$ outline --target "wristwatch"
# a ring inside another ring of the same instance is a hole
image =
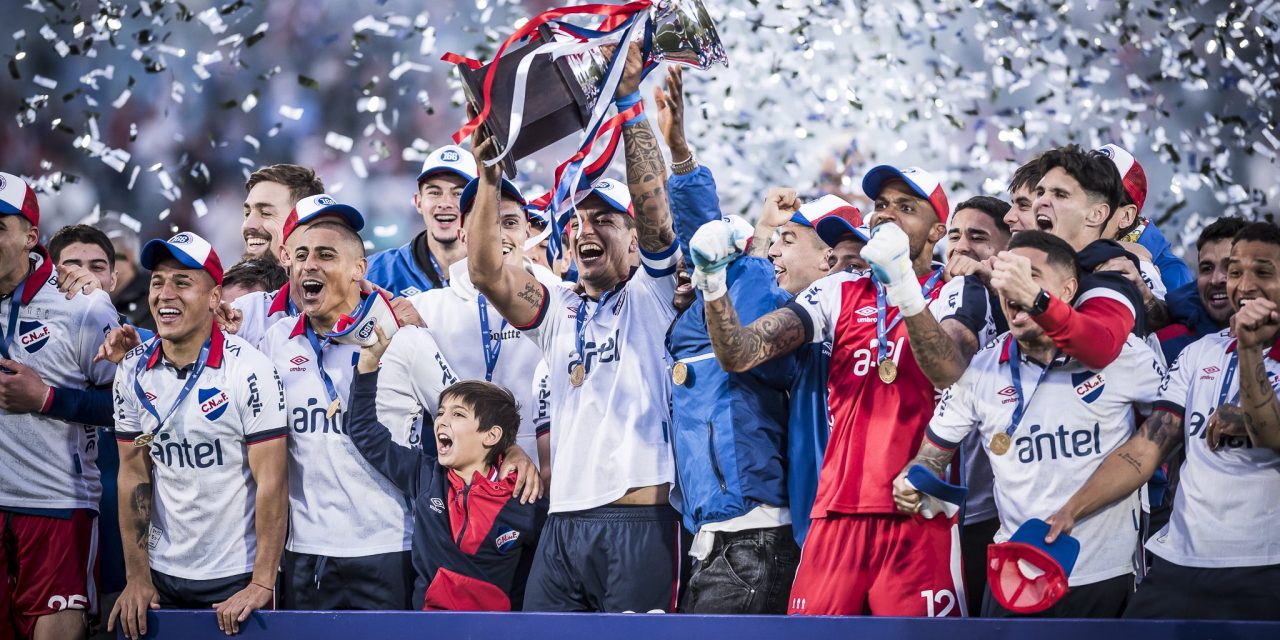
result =
[[[1051,297],[1049,293],[1042,288],[1028,311],[1028,313],[1033,316],[1037,316],[1047,311],[1051,301]]]

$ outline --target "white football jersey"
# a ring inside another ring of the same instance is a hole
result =
[[[148,541],[150,567],[169,576],[194,580],[209,580],[252,572],[256,554],[255,509],[257,487],[250,472],[248,446],[287,436],[282,385],[274,367],[263,354],[239,338],[214,328],[206,369],[149,445],[152,460],[153,502]],[[117,370],[114,384],[116,439],[129,447],[141,434],[153,432],[159,419],[144,407],[135,388],[135,378],[143,393],[162,417],[169,412],[193,371],[189,368],[180,372],[165,362],[160,348],[149,352],[157,337],[127,353]]]
[[[116,367],[108,362],[92,362],[107,332],[118,325],[118,315],[107,294],[98,290],[89,295],[76,295],[69,301],[57,288],[57,276],[42,249],[32,253],[34,269],[20,288],[0,301],[0,339],[13,338],[9,348],[10,358],[33,369],[49,386],[82,389],[110,384]],[[35,509],[98,509],[101,487],[97,458],[100,444],[96,427],[62,421],[39,413],[14,414],[0,409],[0,429],[4,434],[0,446],[0,507]],[[14,336],[7,335],[16,297],[18,304]]]
[[[486,366],[485,343],[481,331],[479,294],[470,279],[465,258],[450,267],[450,286],[417,294],[408,298],[423,318],[438,348],[457,377],[463,380],[485,380]],[[500,344],[490,381],[511,391],[520,406],[521,422],[516,442],[537,464],[536,428],[533,421],[537,410],[537,398],[534,394],[535,374],[543,355],[537,345],[508,323],[490,303],[482,305],[487,317],[491,345]],[[561,280],[546,268],[530,263],[526,267],[547,288],[560,285]],[[419,359],[425,359],[429,354],[419,350]],[[437,397],[428,398],[430,406],[435,406]],[[380,376],[380,380],[393,376]]]
[[[260,345],[279,371],[284,384],[289,434],[290,533],[285,547],[292,552],[338,557],[357,557],[410,550],[412,534],[411,512],[400,491],[383,475],[368,464],[352,442],[346,424],[349,417],[345,409],[360,347],[337,343],[322,344],[322,356],[318,356],[307,337],[307,317],[301,314],[296,320],[278,321],[270,327]],[[330,418],[325,414],[332,400],[320,372],[322,366],[343,406]]]
[[[298,316],[299,312],[289,298],[289,284],[287,283],[277,292],[253,292],[245,294],[231,303],[232,307],[242,312],[242,320],[235,334],[257,348],[269,328],[282,318]]]
[[[1127,441],[1134,430],[1134,406],[1147,407],[1153,402],[1165,371],[1145,342],[1130,334],[1117,359],[1099,372],[1064,356],[1055,360],[1037,386],[1044,368],[1024,356],[1020,357],[1019,375],[1026,409],[1007,452],[998,456],[990,450],[991,438],[1009,428],[1018,401],[1009,360],[1011,336],[1007,334],[977,353],[959,381],[943,393],[925,436],[936,445],[952,449],[975,429],[979,433],[994,474],[994,492],[1001,524],[995,542],[1004,542],[1029,518],[1045,519],[1056,512],[1082,485],[1110,453]],[[1086,585],[1135,571],[1132,562],[1138,531],[1138,501],[1136,493],[1078,523],[1071,534],[1080,541],[1081,553],[1069,580],[1071,586]]]
[[[429,330],[420,327],[406,326],[398,330],[381,358],[376,407],[379,422],[391,432],[392,439],[398,444],[410,447],[422,446],[422,429],[425,422],[431,432],[437,410],[440,392],[459,380]]]
[[[678,244],[659,254],[641,253],[642,267],[596,302],[568,286],[544,286],[543,305],[532,325],[520,328],[539,345],[549,369],[552,462],[555,470],[550,489],[552,513],[575,511],[606,505],[620,498],[631,488],[673,483],[675,474],[670,438],[670,380],[667,370],[666,332],[675,316],[673,301]],[[585,369],[585,378],[577,388],[570,383],[571,370],[580,361]],[[576,319],[580,308],[584,310],[582,355],[578,354]]]
[[[1236,342],[1227,329],[1200,339],[1182,351],[1162,387],[1156,408],[1184,417],[1185,455],[1169,523],[1146,543],[1149,551],[1175,565],[1208,568],[1280,565],[1280,454],[1266,448],[1253,445],[1247,437],[1226,438],[1216,451],[1208,449],[1206,435],[1209,416],[1217,409],[1227,371]],[[1271,387],[1280,390],[1280,349],[1272,345],[1262,357]],[[1242,373],[1238,366],[1226,395],[1226,403],[1240,404],[1239,378]]]

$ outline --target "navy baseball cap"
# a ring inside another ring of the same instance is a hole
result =
[[[479,179],[475,178],[468,182],[464,188],[459,198],[459,209],[464,216],[471,208],[479,188]],[[503,195],[517,202],[523,207],[527,207],[528,203],[518,187],[513,183],[505,178],[502,178],[500,187]]]

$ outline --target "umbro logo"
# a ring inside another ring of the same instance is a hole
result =
[[[411,286],[401,290],[400,294],[405,297],[415,295],[422,292],[421,290],[415,287]]]
[[[306,371],[306,367],[304,365],[310,360],[306,356],[298,355],[288,361],[295,366],[288,369],[292,372],[301,372]]]
[[[150,392],[145,392],[145,396],[149,402],[153,402],[157,399],[156,395]]]
[[[1218,366],[1210,366],[1202,369],[1200,380],[1213,380],[1216,376],[1221,370]]]
[[[858,316],[857,321],[859,323],[871,323],[876,321],[877,309],[873,306],[865,306],[858,309],[853,313]]]
[[[430,504],[429,508],[435,513],[440,514],[444,512],[444,504],[442,500],[438,497],[434,497],[430,499]]]
[[[1005,404],[1017,402],[1017,391],[1015,387],[1011,385],[1009,385],[997,392],[1003,399],[1000,404]]]
[[[295,365],[301,365],[309,361],[308,357],[302,356],[296,356],[289,361]]]

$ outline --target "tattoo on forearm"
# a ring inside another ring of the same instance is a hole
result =
[[[967,331],[962,332],[965,344],[961,345],[946,332],[936,320],[927,311],[906,319],[906,322],[912,354],[920,368],[936,387],[943,388],[951,385],[963,374],[973,354],[977,351],[976,337]]]
[[[954,451],[942,449],[927,442],[923,442],[919,451],[912,463],[921,464],[937,475],[941,477],[954,456]]]
[[[526,283],[524,289],[516,295],[535,309],[541,308],[543,297],[543,290],[541,286],[533,283]]]
[[[781,309],[765,315],[746,327],[742,327],[736,311],[728,301],[728,297],[724,296],[708,303],[707,323],[710,336],[717,357],[726,369],[745,370],[791,351],[800,346],[804,340],[804,327],[799,317],[791,309]]]
[[[1143,472],[1141,462],[1132,455],[1126,452],[1119,453],[1119,458],[1131,465],[1137,473],[1142,474]]]
[[[1158,462],[1162,462],[1175,452],[1183,445],[1183,419],[1167,411],[1157,411],[1139,427],[1137,435],[1154,443],[1158,448],[1160,457]]]
[[[1146,330],[1151,331],[1155,331],[1163,328],[1167,326],[1171,323],[1168,307],[1164,301],[1153,297],[1151,301],[1145,307]]]
[[[151,483],[140,483],[134,489],[130,502],[130,509],[137,538],[136,543],[139,548],[146,549],[149,533],[153,496]]]
[[[666,172],[656,137],[646,121],[623,128],[627,179],[633,202],[639,244],[643,249],[654,252],[666,249],[674,242],[675,236],[665,186]]]
[[[772,233],[764,235],[758,232],[754,234],[747,255],[762,258],[768,258],[770,248],[769,243]]]
[[[1241,370],[1249,369],[1251,375],[1242,375],[1240,379],[1241,405],[1244,409],[1240,419],[1250,438],[1257,445],[1267,446],[1280,438],[1280,402],[1271,386],[1261,348],[1241,348],[1239,354]]]

